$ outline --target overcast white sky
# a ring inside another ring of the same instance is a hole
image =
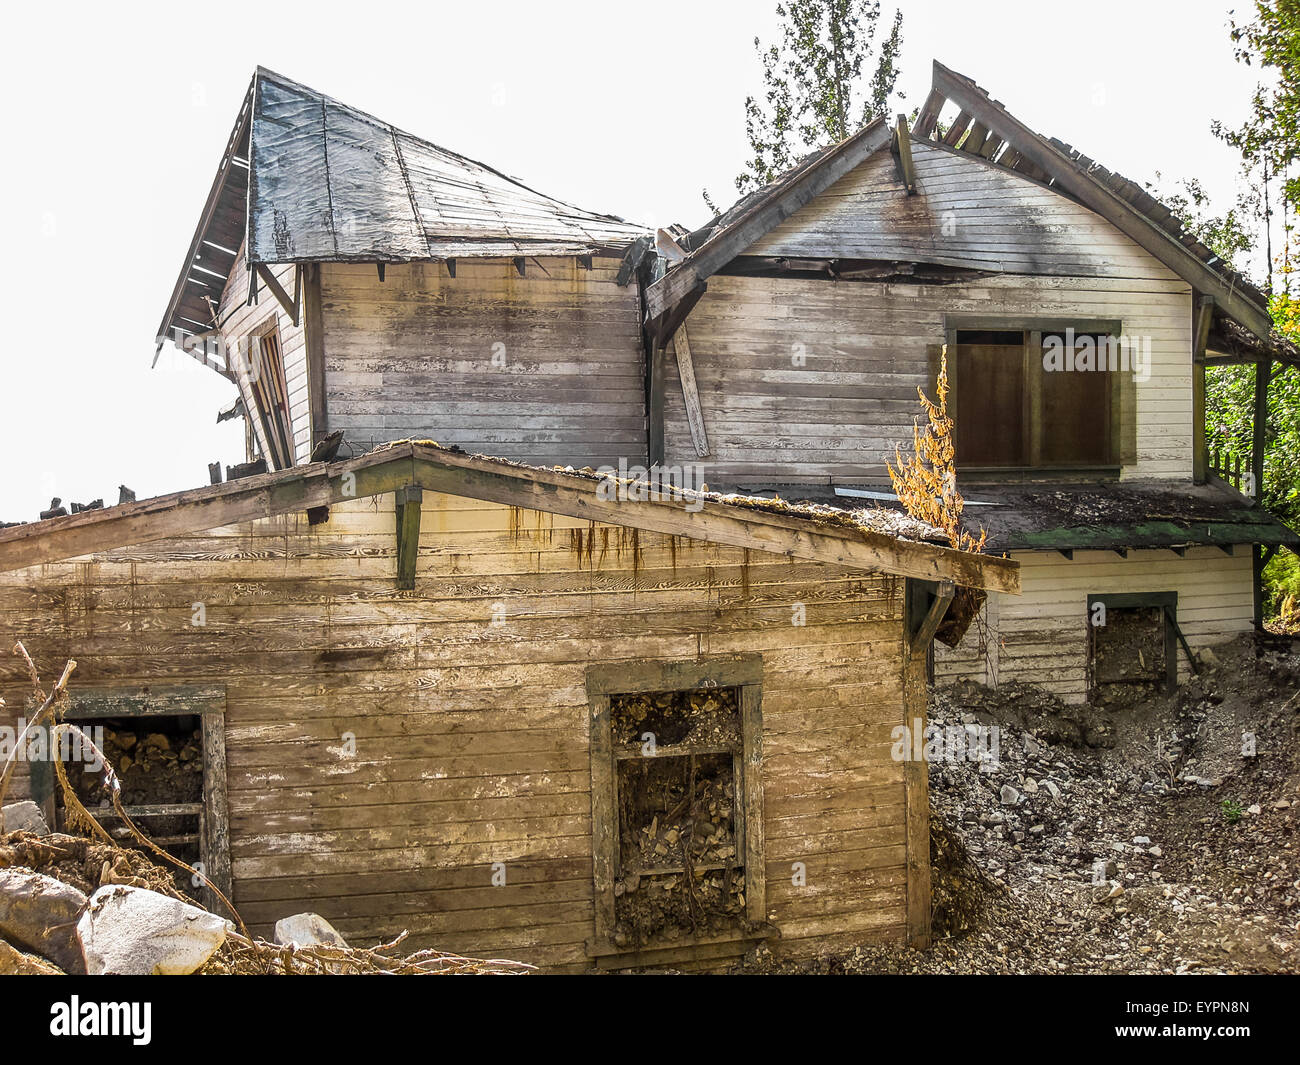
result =
[[[229,0],[222,4],[19,5],[8,11],[0,79],[7,100],[8,164],[0,173],[10,235],[1,267],[8,336],[0,379],[0,433],[9,458],[0,468],[0,520],[34,520],[50,499],[116,502],[120,482],[144,497],[207,483],[208,461],[241,462],[244,442],[237,423],[215,426],[215,413],[235,399],[232,385],[168,348],[151,371],[157,329],[253,68],[259,63],[450,149],[482,160],[553,196],[648,224],[699,224],[708,218],[699,191],[706,186],[721,205],[734,199],[733,179],[745,155],[742,100],[762,84],[752,39],[775,37],[775,0],[618,2],[278,3]],[[902,108],[909,111],[924,98],[933,57],[974,78],[1033,128],[1059,137],[1135,180],[1197,176],[1226,207],[1235,189],[1236,160],[1208,131],[1211,118],[1237,123],[1246,113],[1255,73],[1234,63],[1226,28],[1230,0],[1095,0],[1083,5],[987,0],[903,0]]]

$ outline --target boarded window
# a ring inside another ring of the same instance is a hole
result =
[[[1098,356],[1109,350],[1106,336],[1031,330],[958,330],[950,372],[954,394],[955,446],[959,466],[966,469],[1107,467],[1119,462],[1114,440],[1116,425],[1117,372]]]
[[[653,964],[654,958],[708,944],[711,951],[723,941],[742,951],[744,942],[765,936],[759,925],[765,919],[760,780],[761,722],[760,713],[761,659],[739,655],[724,662],[630,663],[616,668],[594,667],[587,672],[592,710],[592,801],[595,867],[596,935],[587,948],[598,964]]]
[[[262,332],[250,338],[248,383],[257,417],[268,452],[268,463],[275,469],[286,469],[294,464],[287,385],[278,326],[272,321]]]

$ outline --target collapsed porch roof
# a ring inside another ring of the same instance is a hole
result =
[[[9,571],[394,491],[408,487],[491,502],[862,570],[929,580],[949,579],[962,586],[1019,594],[1018,565],[1006,559],[963,552],[885,532],[844,510],[797,508],[758,499],[705,496],[669,491],[647,500],[605,498],[603,477],[593,473],[523,466],[503,460],[449,450],[429,442],[401,441],[339,463],[316,463],[193,490],[0,530],[0,572]]]

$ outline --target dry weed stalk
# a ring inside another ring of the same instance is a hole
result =
[[[932,402],[918,386],[918,397],[929,422],[923,431],[914,419],[914,453],[905,459],[896,446],[897,469],[887,462],[887,468],[896,493],[909,515],[942,530],[955,550],[982,552],[988,535],[982,528],[978,539],[962,529],[963,498],[957,488],[953,434],[954,422],[947,410],[948,381],[946,344],[942,352],[936,387],[936,402]]]

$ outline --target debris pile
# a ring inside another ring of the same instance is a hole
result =
[[[821,959],[800,968],[824,972],[919,973],[1296,973],[1300,962],[1300,644],[1250,637],[1199,656],[1201,674],[1170,694],[1142,685],[1114,685],[1092,705],[1067,705],[1032,687],[1010,684],[996,691],[972,685],[942,691],[931,700],[931,722],[940,727],[998,727],[1000,739],[996,761],[936,761],[930,764],[935,945],[929,952],[879,946]]]
[[[139,851],[68,835],[14,831],[0,836],[0,975],[19,974],[225,975],[260,974],[331,975],[352,974],[434,975],[439,974],[523,974],[533,967],[512,961],[473,959],[428,949],[404,956],[395,951],[407,934],[373,948],[353,948],[318,914],[297,914],[277,922],[274,943],[242,934],[231,921],[201,907],[176,889],[172,873]]]

